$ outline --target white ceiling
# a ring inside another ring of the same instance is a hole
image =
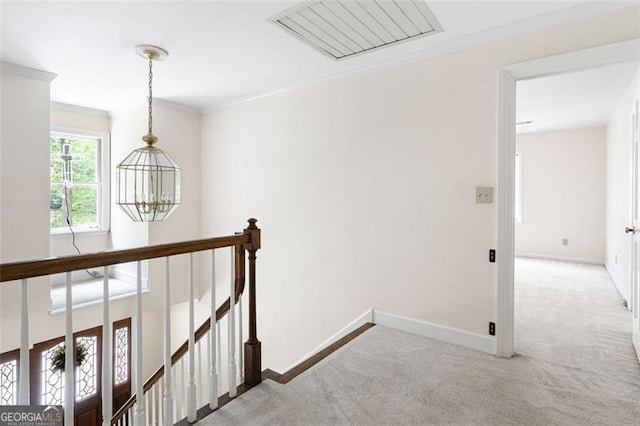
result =
[[[155,44],[168,50],[170,54],[167,60],[154,66],[154,97],[199,108],[255,97],[324,79],[386,65],[417,56],[431,55],[452,49],[457,49],[630,6],[629,2],[546,1],[542,2],[502,1],[440,1],[427,3],[443,28],[443,32],[337,62],[317,52],[267,20],[298,2],[248,1],[133,1],[125,2],[103,1],[2,1],[0,36],[2,44],[1,59],[6,62],[59,74],[52,84],[52,101],[111,111],[144,101],[146,94],[147,64],[133,52],[136,44]]]
[[[606,125],[613,111],[630,85],[640,66],[639,62],[626,62],[583,71],[517,82],[516,122],[532,122],[528,124],[517,125],[516,129],[518,133],[523,133]]]

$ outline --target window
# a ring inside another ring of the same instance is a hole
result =
[[[129,381],[129,349],[130,343],[129,330],[129,326],[127,325],[115,329],[115,333],[114,346],[115,350],[114,361],[114,384],[119,385]]]
[[[19,350],[15,350],[0,355],[0,406],[14,405],[18,405],[18,385],[19,363]]]
[[[104,231],[109,230],[109,134],[88,131],[56,128],[51,132],[50,141],[50,227],[52,233]]]
[[[515,157],[515,223],[522,223],[522,163],[522,151],[517,151]]]

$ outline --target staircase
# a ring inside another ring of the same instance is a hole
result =
[[[371,323],[367,323],[359,327],[325,348],[284,373],[278,373],[270,369],[265,369],[262,373],[262,380],[272,383],[276,383],[283,385],[288,383],[316,365],[335,352],[346,345],[375,325]],[[218,397],[218,406],[213,410],[209,405],[205,405],[198,409],[197,416],[198,424],[214,424],[217,420],[216,413],[223,407],[234,400],[226,393]],[[242,384],[237,387],[237,397],[244,394],[250,395],[252,387],[245,384]],[[180,420],[176,425],[189,425],[190,423],[186,417]],[[237,401],[242,404],[240,400]]]

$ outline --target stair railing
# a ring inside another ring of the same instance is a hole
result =
[[[72,304],[72,289],[71,271],[100,267],[104,267],[103,294],[102,413],[103,425],[121,425],[174,424],[184,416],[190,422],[197,421],[197,407],[206,401],[203,411],[216,410],[226,377],[229,398],[236,397],[238,378],[245,388],[261,383],[261,342],[257,339],[256,314],[256,253],[260,246],[260,232],[255,219],[249,219],[249,226],[241,233],[229,236],[100,253],[0,264],[0,282],[21,281],[21,339],[18,369],[18,404],[29,405],[29,326],[28,279],[66,272],[65,346],[73,348],[73,309],[68,309]],[[136,312],[136,327],[135,393],[115,414],[111,416],[112,368],[108,272],[108,266],[137,261]],[[144,351],[142,344],[142,261],[165,257],[166,267],[165,280],[164,363],[144,384],[142,378]],[[188,340],[171,355],[171,300],[170,257],[181,254],[190,254],[189,293],[189,327]],[[195,330],[193,253],[211,251],[212,260],[210,301],[211,317]],[[232,275],[229,298],[217,308],[216,302],[215,267],[215,250],[232,246]],[[245,286],[245,266],[248,259],[249,286],[248,339],[242,346],[242,298]],[[65,426],[74,426],[74,386],[65,386],[64,411]],[[226,359],[228,366],[228,375],[219,374],[224,358],[221,351],[221,323],[224,317],[227,321],[228,352]],[[73,383],[73,357],[65,357],[65,383]],[[207,355],[202,359],[202,347]]]

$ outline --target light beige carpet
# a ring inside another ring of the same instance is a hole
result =
[[[286,385],[266,381],[200,422],[204,425],[237,424],[301,425],[306,424],[350,424],[367,425],[390,424],[566,425],[581,424],[605,425],[640,424],[640,368],[631,344],[629,312],[624,309],[603,268],[596,266],[534,260],[517,259],[516,334],[518,355],[511,359],[503,359],[379,326],[375,327]]]

